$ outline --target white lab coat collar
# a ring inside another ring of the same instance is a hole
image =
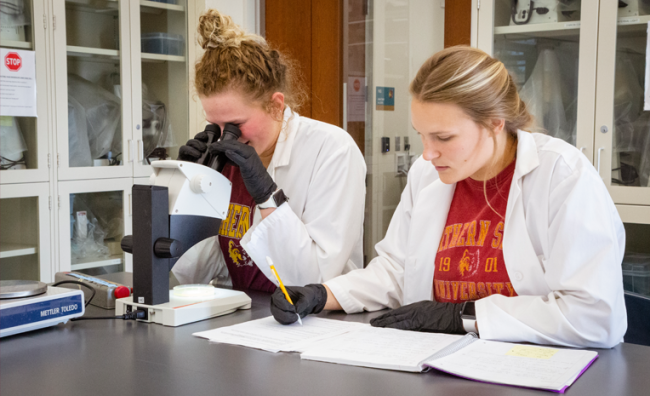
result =
[[[539,166],[539,161],[538,150],[534,139],[531,133],[526,131],[518,130],[517,135],[518,142],[517,147],[517,158],[513,180],[518,180]]]
[[[504,226],[504,230],[510,228],[509,225],[513,217],[512,215],[516,210],[515,205],[521,204],[519,199],[522,192],[522,183],[521,179],[539,166],[539,162],[538,149],[535,141],[531,133],[521,130],[517,130],[517,148],[515,170],[509,193]]]
[[[269,173],[274,179],[275,175],[275,168],[289,165],[293,146],[300,122],[298,113],[292,111],[288,105],[284,111],[282,130],[278,138],[273,156],[268,168]]]

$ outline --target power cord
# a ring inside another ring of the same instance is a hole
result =
[[[145,319],[147,314],[143,309],[139,309],[134,311],[126,313],[122,315],[113,316],[91,317],[80,317],[69,319],[72,321],[84,320],[107,319],[119,319],[128,320]],[[82,286],[90,290],[92,293],[90,297],[86,303],[85,301],[84,307],[87,307],[94,297],[96,293],[96,290],[89,286],[81,282],[70,280],[66,280],[58,282],[51,285],[53,287],[64,284],[74,284]]]
[[[91,297],[89,298],[87,302],[85,302],[84,307],[87,307],[94,297],[96,293],[95,289],[83,283],[78,281],[68,280],[63,280],[65,281],[60,281],[55,283],[50,286],[55,287],[62,284],[74,284],[82,286],[90,290],[92,293]]]
[[[108,319],[120,319],[127,320],[146,319],[146,312],[143,310],[135,310],[137,311],[128,312],[122,315],[113,316],[93,317],[80,317],[71,319],[71,321],[85,320]]]

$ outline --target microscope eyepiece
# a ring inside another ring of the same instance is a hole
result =
[[[231,140],[237,140],[241,136],[241,132],[239,128],[235,125],[227,122],[224,126],[223,132],[220,140],[224,141]],[[228,161],[228,159],[225,154],[220,154],[211,162],[211,167],[219,172],[222,172],[223,168]]]

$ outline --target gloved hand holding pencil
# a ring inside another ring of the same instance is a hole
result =
[[[291,324],[297,321],[296,311],[301,318],[311,314],[320,313],[323,309],[327,301],[327,292],[325,287],[321,284],[311,284],[303,287],[285,287],[294,305],[290,304],[280,288],[276,289],[271,298],[271,311],[275,319],[282,324]]]

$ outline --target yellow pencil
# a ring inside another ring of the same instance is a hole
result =
[[[270,257],[266,256],[267,263],[269,264],[270,268],[278,282],[279,286],[280,287],[288,302],[295,307],[291,299],[276,270]],[[296,310],[296,314],[298,317],[298,321],[302,327],[302,322],[300,316]]]

